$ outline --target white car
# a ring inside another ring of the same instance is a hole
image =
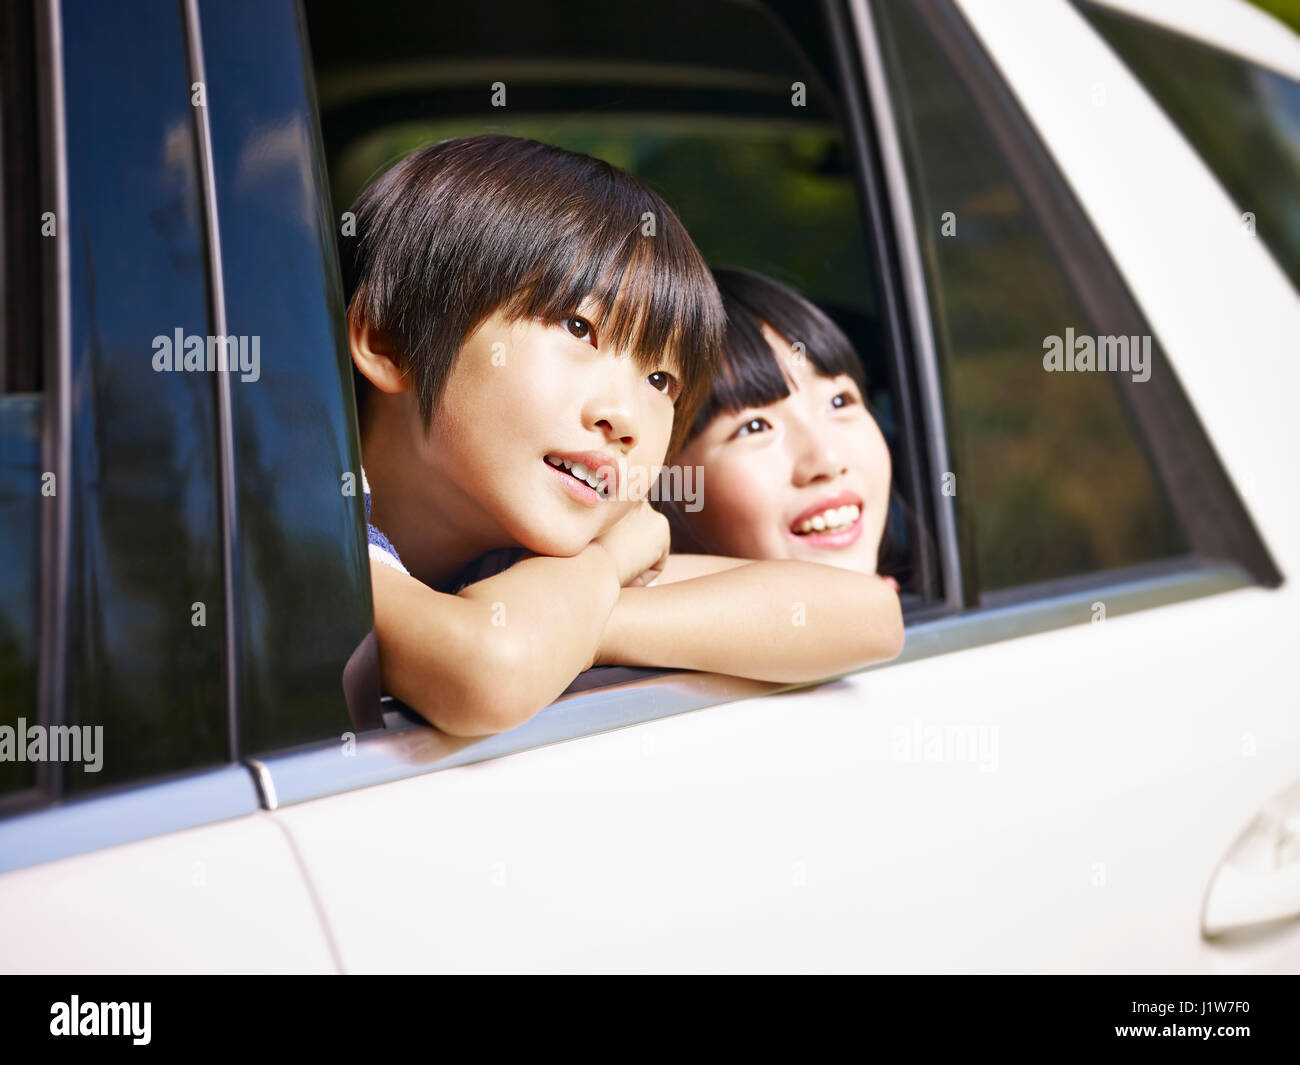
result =
[[[850,972],[1297,972],[1300,962],[1300,686],[1293,675],[1300,566],[1300,39],[1268,15],[1237,0],[890,0],[419,5],[373,0],[359,23],[337,2],[140,5],[134,18],[48,1],[4,35],[5,223],[0,485],[0,723],[32,760],[0,760],[0,969],[16,972]],[[431,138],[493,128],[604,154],[662,189],[710,259],[779,273],[831,311],[863,348],[903,502],[891,519],[908,639],[899,661],[796,689],[689,672],[593,669],[524,727],[481,739],[448,738],[378,695],[360,498],[346,486],[359,461],[335,244],[351,194],[385,161]],[[151,337],[259,336],[257,374],[158,374],[149,363]],[[58,727],[83,747],[51,754]]]

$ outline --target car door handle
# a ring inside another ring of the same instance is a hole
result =
[[[1202,914],[1202,933],[1207,939],[1256,925],[1300,916],[1300,785],[1299,781],[1269,801],[1232,846],[1212,877]]]

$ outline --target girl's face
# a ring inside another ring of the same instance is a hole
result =
[[[593,309],[584,305],[575,316],[554,324],[535,320],[506,321],[499,312],[489,318],[466,340],[448,379],[422,450],[429,473],[443,495],[442,513],[486,545],[514,542],[538,554],[572,557],[637,505],[629,471],[641,468],[644,486],[659,475],[671,435],[680,369],[670,360],[650,371],[637,366],[629,354],[610,350],[597,331]],[[578,479],[584,473],[597,487]]]
[[[765,324],[762,331],[792,386],[791,394],[777,403],[719,416],[676,457],[681,465],[703,467],[703,506],[696,512],[682,512],[690,529],[706,549],[727,556],[755,559],[793,559],[829,564],[873,574],[888,508],[891,464],[887,445],[856,384],[850,376],[821,377],[807,359],[796,356],[785,341]]]

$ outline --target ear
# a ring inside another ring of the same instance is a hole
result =
[[[348,321],[348,334],[350,351],[354,364],[365,378],[377,389],[388,394],[398,394],[408,389],[409,381],[398,364],[395,349],[387,334],[359,318],[350,315]]]

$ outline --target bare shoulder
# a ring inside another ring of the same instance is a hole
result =
[[[702,554],[684,554],[672,553],[667,558],[661,575],[654,583],[654,587],[708,575],[750,564],[754,560]]]

